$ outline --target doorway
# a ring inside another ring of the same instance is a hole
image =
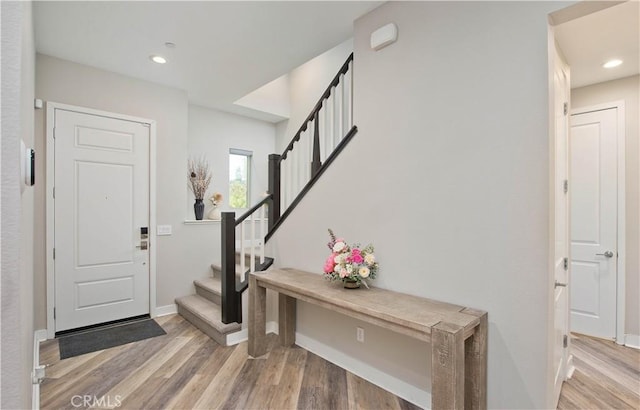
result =
[[[47,263],[47,278],[48,336],[52,337],[57,332],[153,313],[151,308],[155,303],[154,256],[150,233],[154,227],[151,210],[153,201],[151,156],[155,126],[152,121],[111,113],[53,103],[47,103],[47,187],[52,196],[47,198],[47,248],[51,253]]]
[[[621,263],[624,253],[624,178],[624,134],[624,107],[621,101],[597,106],[581,108],[571,114],[571,247],[571,331],[623,343],[624,325],[624,286],[624,268]]]

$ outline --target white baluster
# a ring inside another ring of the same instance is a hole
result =
[[[343,83],[339,83],[335,89],[334,104],[335,109],[334,110],[334,138],[336,146],[341,140],[343,136],[342,133],[342,117],[343,105],[342,107],[343,99],[342,97],[343,93]]]
[[[348,114],[349,110],[348,101],[348,92],[349,86],[347,83],[347,78],[343,73],[340,77],[341,95],[342,100],[341,119],[341,140],[345,136],[348,130]]]
[[[265,246],[266,226],[266,213],[267,205],[265,204],[261,207],[260,214],[261,212],[260,219],[260,263],[264,265],[265,255]]]
[[[281,161],[280,165],[281,167],[281,205],[284,210],[288,206],[287,197],[288,170],[288,156],[287,159]]]
[[[245,279],[245,226],[245,222],[244,220],[241,224],[240,241],[240,264],[241,280],[244,281]]]
[[[326,110],[327,100],[323,100],[322,109],[318,112],[319,130],[319,135],[320,157],[320,162],[324,163],[326,155],[328,149],[326,141]]]
[[[286,175],[284,187],[284,192],[285,196],[284,205],[283,209],[287,209],[291,202],[290,198],[291,198],[292,183],[291,182],[292,166],[292,162],[291,151],[288,151],[287,158],[284,162],[286,166]]]
[[[353,71],[352,69],[353,61],[350,61],[347,73],[345,74],[346,88],[347,86],[346,92],[347,96],[346,103],[347,111],[346,109],[347,119],[346,127],[348,132],[352,128],[353,124]]]
[[[255,226],[256,221],[255,220],[255,216],[256,212],[252,212],[250,219],[251,229],[251,249],[250,256],[251,254],[250,265],[250,272],[255,272],[255,260],[256,256],[255,251],[255,235],[256,231]]]
[[[310,179],[311,175],[311,164],[313,160],[313,144],[315,136],[315,119],[310,122],[310,127],[308,135],[306,147],[306,154],[308,157],[308,161],[306,161],[305,173],[302,186],[303,188]]]
[[[332,88],[329,96],[326,103],[325,116],[325,137],[327,148],[325,152],[325,159],[332,153],[335,147],[334,130],[334,120],[335,116],[334,109],[334,100],[335,88]]]
[[[303,134],[301,134],[300,139],[295,143],[294,148],[290,153],[292,157],[292,164],[291,175],[292,187],[291,194],[290,203],[293,201],[297,194],[298,186],[298,179],[300,164],[299,166],[300,156],[299,152],[300,146],[300,141],[303,137]]]

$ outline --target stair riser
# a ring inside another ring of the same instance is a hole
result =
[[[179,305],[178,306],[178,313],[184,318],[199,329],[210,337],[219,344],[226,347],[226,336],[221,334],[215,329],[202,320],[197,316],[193,314],[188,310]]]
[[[221,269],[217,267],[213,266],[212,265],[213,277],[216,278],[221,278]],[[236,272],[236,276],[237,280],[239,280],[241,276],[240,273],[241,272]],[[249,270],[250,265],[246,265],[246,270]]]
[[[218,305],[221,305],[221,295],[217,293],[213,292],[208,289],[203,288],[195,284],[196,294]]]

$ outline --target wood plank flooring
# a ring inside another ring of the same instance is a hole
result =
[[[562,388],[558,409],[640,409],[640,351],[605,340],[574,334],[571,339],[571,347],[574,358],[575,371],[571,379],[565,382]]]
[[[41,386],[41,409],[109,408],[132,409],[380,409],[418,409],[413,405],[378,387],[299,347],[287,348],[277,346],[277,336],[269,335],[269,354],[257,359],[247,357],[247,342],[231,347],[220,346],[177,314],[155,319],[167,331],[166,335],[71,358],[60,361],[57,339],[41,343],[40,364],[47,364],[46,377]]]
[[[179,316],[173,315],[157,318],[167,335],[66,359],[60,361],[57,339],[41,343],[40,363],[51,365],[46,368],[46,377],[41,386],[41,409],[109,408],[132,409],[416,409],[419,408],[313,354],[297,347],[287,348],[277,346],[277,337],[269,336],[269,353],[258,359],[248,358],[246,343],[230,347],[220,346]],[[591,337],[572,335],[572,350],[576,369],[572,378],[563,385],[558,409],[640,409],[640,351]]]

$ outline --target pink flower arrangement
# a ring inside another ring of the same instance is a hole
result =
[[[379,267],[374,254],[374,247],[370,244],[361,249],[359,244],[348,245],[343,238],[336,238],[332,230],[328,229],[331,240],[327,245],[331,251],[331,253],[326,260],[323,269],[326,278],[332,281],[339,280],[346,281],[348,280],[363,284],[368,287],[366,279],[375,279]]]

